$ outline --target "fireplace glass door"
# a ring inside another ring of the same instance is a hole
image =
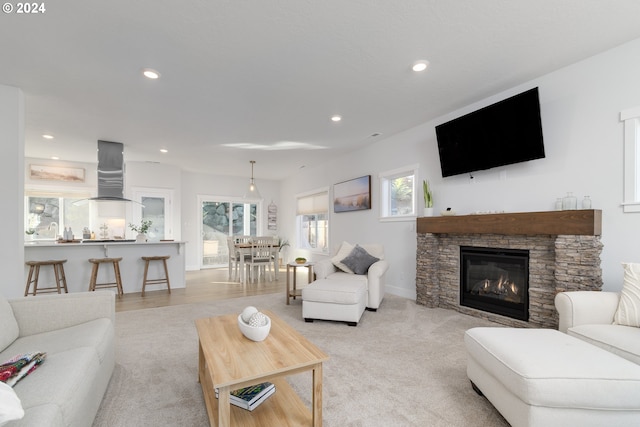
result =
[[[460,247],[461,266],[460,289],[460,305],[526,321],[528,320],[528,270],[529,252],[525,250],[470,247]]]

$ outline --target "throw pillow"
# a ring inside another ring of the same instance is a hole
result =
[[[2,382],[0,382],[0,426],[5,424],[10,421],[23,418],[25,414],[20,401],[13,388]]]
[[[352,251],[347,257],[342,260],[342,263],[349,267],[356,274],[363,275],[367,273],[370,266],[379,260],[379,258],[373,257],[365,250],[360,246],[356,244],[356,245]]]
[[[623,263],[624,271],[623,287],[621,292],[619,305],[614,316],[614,323],[627,326],[640,327],[640,264],[630,263]]]
[[[344,264],[343,265],[342,260],[350,254],[353,250],[354,246],[349,243],[344,241],[336,254],[332,259],[332,263],[339,269],[345,272],[352,274],[355,272]]]

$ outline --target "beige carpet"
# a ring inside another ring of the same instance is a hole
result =
[[[197,336],[194,325],[194,319],[224,314],[239,313],[247,304],[274,311],[327,353],[331,359],[324,364],[323,414],[325,427],[407,426],[509,426],[491,404],[473,391],[466,375],[466,355],[463,344],[463,332],[470,327],[493,325],[489,322],[447,310],[426,308],[404,298],[388,295],[377,312],[365,312],[357,328],[341,323],[318,321],[306,324],[301,316],[301,302],[297,300],[287,307],[281,294],[274,294],[213,302],[129,311],[116,314],[117,355],[115,371],[93,427],[140,426],[209,426],[200,385],[197,381]],[[311,373],[303,373],[287,378],[308,405],[310,401]]]

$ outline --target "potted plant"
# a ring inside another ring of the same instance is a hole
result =
[[[423,184],[424,200],[425,204],[424,209],[424,216],[433,216],[433,195],[428,181],[423,179]]]
[[[287,252],[288,248],[290,245],[287,239],[280,238],[278,239],[279,249],[279,253],[283,253],[282,254],[279,258],[279,265],[282,265],[283,261],[287,259]]]
[[[138,233],[136,237],[136,242],[147,242],[147,234],[152,224],[152,220],[142,220],[139,227],[131,223],[129,224],[129,228],[134,232]]]
[[[26,235],[28,240],[32,240],[36,231],[34,228],[30,228],[24,231]]]

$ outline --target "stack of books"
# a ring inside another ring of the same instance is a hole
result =
[[[275,392],[275,385],[269,382],[265,382],[256,385],[247,387],[232,391],[230,394],[230,403],[234,405],[250,411],[252,411],[268,398],[271,395]],[[215,391],[216,398],[218,398],[218,388]]]

